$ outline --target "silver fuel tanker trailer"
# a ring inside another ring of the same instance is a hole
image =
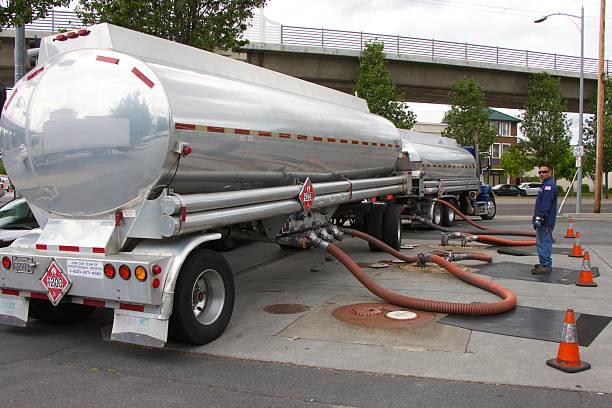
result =
[[[201,345],[217,338],[227,326],[233,310],[234,288],[232,273],[224,257],[217,250],[229,249],[235,239],[265,240],[286,247],[308,247],[314,239],[332,240],[340,237],[339,224],[354,222],[398,248],[401,231],[401,211],[437,214],[427,196],[443,196],[449,191],[463,206],[464,194],[473,208],[475,183],[456,191],[445,177],[426,178],[429,143],[403,139],[391,122],[370,113],[364,100],[221,56],[107,24],[99,25],[43,39],[37,66],[18,82],[4,104],[0,124],[4,164],[17,189],[27,200],[35,214],[45,214],[46,224],[0,251],[0,322],[25,327],[29,315],[51,322],[69,322],[85,318],[97,307],[114,308],[112,340],[161,347],[169,337]]]

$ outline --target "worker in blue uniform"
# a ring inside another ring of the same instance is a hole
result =
[[[552,168],[548,165],[539,166],[538,174],[542,182],[536,200],[532,223],[536,232],[536,246],[540,264],[536,264],[532,270],[533,274],[546,274],[551,272],[552,268],[552,257],[551,259],[553,237],[552,236],[556,221],[557,207],[557,189],[556,184],[552,176]]]

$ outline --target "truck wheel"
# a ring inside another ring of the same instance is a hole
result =
[[[496,214],[496,202],[493,194],[490,194],[487,201],[485,214],[482,214],[481,217],[484,220],[493,220]]]
[[[401,206],[395,205],[387,205],[385,212],[384,211],[382,237],[383,242],[396,250],[400,250],[402,229],[401,218]]]
[[[455,220],[456,216],[455,211],[449,208],[444,206],[442,210],[443,210],[442,225],[446,227],[451,227],[453,224]],[[458,202],[454,199],[450,198],[444,200],[456,207],[458,207]]]
[[[435,224],[439,226],[443,225],[444,215],[444,210],[443,206],[436,202],[435,201],[432,205],[431,212],[431,221]]]
[[[369,212],[366,214],[365,219],[367,234],[384,242],[383,235],[383,221],[386,205],[387,204],[381,203],[373,203]],[[381,250],[369,243],[368,243],[370,251],[376,252],[380,252]]]
[[[57,306],[53,306],[50,301],[42,299],[30,299],[29,305],[30,311],[29,315],[42,321],[57,324],[69,324],[79,322],[85,320],[93,313],[96,308],[92,306],[81,305],[72,303],[61,303]]]
[[[170,318],[170,333],[171,337],[180,341],[193,344],[201,345],[211,342],[221,335],[229,323],[233,310],[235,293],[233,276],[230,267],[224,257],[214,251],[207,249],[200,249],[190,255],[183,265],[178,277],[174,293],[173,312]]]

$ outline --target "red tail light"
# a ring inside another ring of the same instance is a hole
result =
[[[160,280],[158,278],[154,278],[152,282],[152,287],[156,289],[160,286]]]
[[[125,280],[126,280],[130,279],[131,273],[131,272],[130,268],[126,265],[121,265],[119,269],[119,275]]]
[[[80,36],[85,36],[89,34],[90,34],[90,30],[84,28],[77,30],[77,34]]]
[[[64,34],[60,34],[56,36],[54,40],[57,41],[63,41],[67,40],[67,36]]]
[[[161,274],[162,270],[162,269],[160,265],[153,265],[151,271],[153,275],[157,275]]]
[[[9,257],[8,256],[4,256],[2,259],[2,264],[3,268],[8,270],[9,269],[11,268],[11,261]]]
[[[67,38],[72,39],[78,37],[78,34],[75,32],[69,32],[66,34]]]
[[[115,269],[113,265],[111,264],[106,264],[104,267],[104,273],[107,278],[111,279],[115,277]]]

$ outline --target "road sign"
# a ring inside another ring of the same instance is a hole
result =
[[[576,156],[576,168],[578,168],[582,166],[582,156]]]
[[[313,186],[309,178],[307,178],[301,190],[299,195],[299,199],[303,208],[306,213],[308,213],[313,203],[315,198],[315,194]]]
[[[573,151],[574,149],[574,156],[576,157],[580,157],[584,156],[584,147],[582,146],[574,146]]]
[[[68,291],[72,283],[68,277],[61,269],[54,259],[53,260],[41,278],[40,281],[43,287],[47,290],[47,294],[52,304],[56,306]]]

